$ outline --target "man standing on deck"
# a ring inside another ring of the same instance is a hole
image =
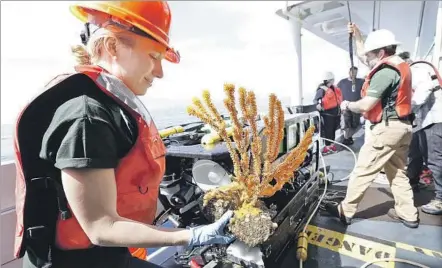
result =
[[[361,91],[364,80],[357,77],[358,69],[357,67],[351,67],[349,71],[349,77],[341,80],[338,84],[338,86],[341,90],[343,96],[343,100],[348,101],[357,101],[361,99]],[[343,130],[344,138],[343,144],[350,145],[354,143],[352,135],[353,136],[357,129],[360,124],[360,113],[355,113],[349,110],[347,110],[342,112],[341,119],[341,129]],[[355,79],[355,84],[354,89],[352,83],[352,79]]]
[[[424,168],[427,162],[427,153],[428,149],[426,140],[425,133],[422,128],[422,126],[418,126],[419,119],[417,118],[414,123],[412,140],[410,145],[408,157],[407,174],[414,192],[419,192],[421,188],[425,187],[426,185],[420,182],[420,178],[425,176],[429,174],[431,176],[430,170]],[[416,89],[417,81],[422,79],[422,77],[429,77],[429,73],[425,70],[421,68],[412,68],[412,75],[413,93]],[[413,94],[412,101],[412,106],[414,114],[418,113],[419,107],[424,103],[420,103],[418,106],[414,105],[416,102],[415,98],[423,99],[419,97],[422,93]],[[398,54],[398,56],[411,65],[413,62],[410,57],[410,53],[406,51]],[[425,184],[430,184],[432,182],[428,181],[429,182]]]
[[[401,222],[409,228],[417,228],[419,224],[418,212],[414,204],[413,192],[405,172],[408,150],[412,136],[411,113],[411,100],[412,90],[411,71],[409,65],[399,57],[395,55],[397,47],[400,43],[396,40],[394,34],[387,30],[383,29],[375,31],[369,34],[365,43],[363,43],[361,33],[354,25],[350,25],[349,30],[355,35],[358,55],[370,70],[361,92],[362,99],[355,102],[344,101],[341,105],[341,110],[349,110],[356,113],[363,113],[365,119],[370,121],[370,136],[361,148],[356,166],[350,178],[345,199],[339,205],[335,206],[330,204],[326,205],[327,210],[333,215],[340,218],[345,225],[350,223],[365,192],[381,170],[384,169],[390,183],[396,206],[388,212],[389,216]]]
[[[442,79],[436,68],[427,62],[413,62],[406,53],[401,53],[404,58],[410,63],[412,74],[413,89],[414,91],[412,99],[412,109],[416,116],[412,144],[411,142],[409,157],[410,158],[407,170],[408,176],[413,189],[419,187],[419,176],[423,166],[423,161],[427,162],[428,167],[433,175],[435,188],[435,198],[421,208],[424,213],[436,215],[442,215],[442,118]]]

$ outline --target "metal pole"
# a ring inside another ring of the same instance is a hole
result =
[[[438,12],[436,23],[436,31],[433,52],[432,62],[435,67],[439,70],[442,67],[440,63],[441,59],[442,39],[442,1],[439,1]]]
[[[412,57],[413,60],[417,60],[417,56],[420,43],[420,38],[422,30],[422,26],[423,18],[425,11],[426,1],[423,1],[421,5],[421,11],[419,19],[417,33],[415,43],[414,52]]]
[[[376,1],[373,1],[373,6],[372,21],[372,31],[375,31],[376,29],[375,25],[376,17]]]
[[[382,1],[378,1],[379,2],[378,4],[377,19],[378,19],[377,23],[377,27],[378,31],[380,29],[381,15],[381,7]]]
[[[291,106],[297,106],[297,105],[301,106],[304,104],[303,99],[303,89],[302,84],[303,86],[302,73],[302,42],[301,38],[302,36],[301,29],[302,27],[300,19],[289,10],[288,1],[286,1],[286,6],[284,14],[288,17],[288,20],[291,26],[294,40],[295,52],[295,60],[297,63],[297,87],[296,89],[298,94],[297,98],[299,102],[295,103],[295,99],[292,93],[291,102]]]
[[[423,60],[428,61],[428,59],[427,59],[430,55],[432,52],[435,45],[434,39],[432,44],[423,58]]]
[[[303,86],[302,73],[302,46],[301,35],[302,37],[301,30],[301,22],[297,19],[290,18],[290,21],[293,29],[293,33],[295,50],[296,54],[295,59],[297,62],[297,77],[298,99],[298,105],[302,105],[304,104],[303,99],[303,91],[302,84]],[[293,101],[292,99],[292,103],[293,105]]]

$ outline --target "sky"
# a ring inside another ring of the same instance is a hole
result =
[[[221,99],[223,95],[222,87],[224,82],[231,82],[255,91],[258,97],[265,97],[270,93],[274,93],[281,98],[290,98],[293,104],[297,104],[297,68],[293,38],[289,22],[276,15],[275,11],[285,6],[285,1],[227,2],[203,1],[199,2],[170,1],[172,13],[171,44],[181,53],[181,64],[163,63],[165,78],[155,81],[154,85],[142,99],[151,110],[161,105],[172,105],[191,101],[191,97],[200,96],[202,89],[209,89],[215,99]],[[69,46],[80,42],[79,34],[83,26],[68,11],[69,2],[49,2],[1,1],[1,124],[13,123],[17,115],[24,105],[37,94],[44,84],[57,74],[72,71],[73,61],[70,55]],[[305,102],[310,103],[322,72],[332,70],[338,80],[346,76],[348,68],[348,53],[322,40],[308,32],[304,32],[302,44],[303,54],[303,85]]]

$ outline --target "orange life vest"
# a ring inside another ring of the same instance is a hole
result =
[[[328,110],[339,106],[343,100],[342,92],[341,92],[340,88],[336,87],[333,88],[335,89],[323,87],[320,87],[325,90],[322,100],[322,106],[324,110]]]
[[[370,81],[374,74],[386,65],[390,66],[399,72],[400,76],[400,81],[397,96],[395,96],[395,109],[397,114],[399,118],[405,118],[411,114],[412,83],[411,76],[411,70],[409,64],[404,61],[398,56],[391,56],[381,60],[370,72],[366,77],[364,84],[361,91],[361,96],[365,97],[370,84]],[[364,118],[368,120],[372,123],[378,123],[382,121],[382,117],[384,112],[384,108],[382,105],[382,101],[380,101],[369,111],[363,113]]]
[[[143,260],[146,260],[148,255],[147,250],[146,248],[129,248],[129,251],[133,257],[136,257]]]
[[[81,96],[83,88],[95,88],[90,86],[82,87],[86,83],[95,83],[105,94],[113,99],[135,119],[137,123],[138,135],[135,144],[126,156],[121,159],[115,171],[117,191],[117,211],[120,216],[136,221],[148,224],[152,223],[156,214],[159,186],[165,171],[165,147],[159,135],[158,131],[147,110],[139,100],[121,81],[110,75],[100,68],[92,66],[81,66],[76,69],[77,73],[68,76],[56,84],[48,88],[31,102],[21,113],[17,122],[14,141],[17,172],[16,187],[16,206],[17,218],[15,246],[15,257],[22,257],[27,247],[43,247],[54,245],[62,250],[85,249],[93,246],[90,240],[80,226],[75,216],[70,209],[64,196],[64,192],[61,186],[60,177],[61,172],[50,163],[39,158],[42,137],[48,126],[56,109],[64,102],[76,96]],[[53,241],[46,241],[50,245],[34,245],[42,234],[47,235],[44,239]],[[129,105],[128,101],[132,96],[134,101]]]

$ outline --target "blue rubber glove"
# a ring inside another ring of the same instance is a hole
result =
[[[209,225],[206,225],[193,228],[190,228],[191,236],[188,246],[190,247],[197,246],[215,244],[228,244],[234,240],[234,237],[225,234],[224,229],[227,224],[233,215],[233,211],[227,211],[219,220]]]

